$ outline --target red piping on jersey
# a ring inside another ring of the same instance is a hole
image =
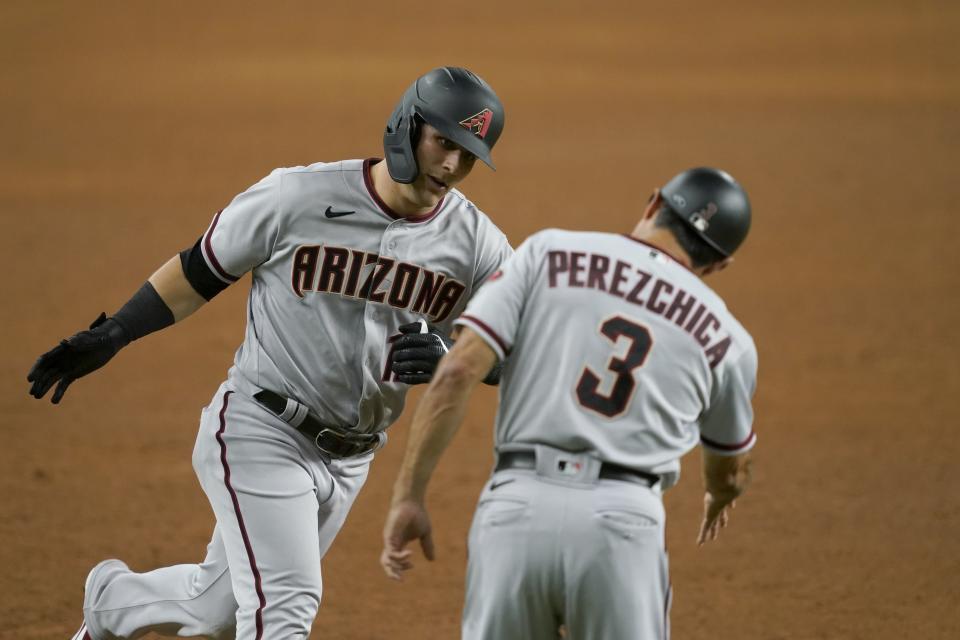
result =
[[[622,237],[646,246],[668,257],[680,266],[696,275],[692,270],[692,269],[685,264],[675,256],[671,254],[662,248],[642,240],[636,238],[628,234],[620,234]]]
[[[204,237],[204,246],[207,255],[212,265],[222,279],[229,281],[231,283],[236,282],[239,278],[230,274],[223,269],[216,257],[212,249],[211,238],[214,230],[222,213],[222,208],[215,216],[211,225]]]
[[[663,633],[662,640],[670,640],[670,623],[669,616],[672,599],[672,581],[668,581],[668,585],[664,604]]]
[[[490,327],[484,322],[473,316],[465,314],[461,314],[460,320],[465,320],[476,325],[496,341],[506,356],[510,350],[505,341]]]
[[[262,582],[246,527],[241,512],[238,497],[231,483],[231,474],[226,455],[226,444],[223,438],[226,426],[225,414],[228,406],[229,396],[234,392],[228,391],[224,393],[222,409],[219,414],[220,428],[216,435],[221,451],[221,461],[224,471],[224,482],[231,498],[244,544],[248,557],[255,585],[255,589],[259,600],[259,606],[255,614],[256,630],[256,640],[261,640],[263,636],[263,627],[262,612],[266,605],[265,596],[262,589]]]
[[[363,161],[363,175],[364,183],[369,193],[381,210],[390,217],[396,220],[405,220],[406,222],[415,223],[424,222],[434,217],[439,211],[443,205],[445,197],[441,199],[433,210],[425,214],[414,216],[402,216],[394,211],[384,202],[376,191],[371,177],[370,168],[382,160],[378,158],[370,158]]]
[[[733,451],[741,449],[750,444],[755,438],[755,434],[752,430],[748,437],[742,442],[735,444],[724,444],[713,441],[701,435],[701,441],[706,445],[712,448],[725,451]]]

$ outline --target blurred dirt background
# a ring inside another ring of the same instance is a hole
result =
[[[698,550],[694,543],[701,505],[698,453],[689,455],[682,484],[666,496],[674,590],[673,629],[677,639],[960,638],[960,505],[956,398],[960,390],[960,275],[957,166],[960,130],[960,4],[945,1],[677,2],[552,1],[453,3],[195,2],[7,2],[0,7],[0,248],[9,259],[3,280],[0,440],[0,639],[67,639],[79,624],[83,578],[104,557],[121,557],[137,570],[201,559],[214,521],[189,464],[199,413],[222,379],[242,338],[247,278],[188,321],[125,350],[108,368],[75,384],[60,407],[28,398],[25,374],[37,356],[105,311],[113,313],[164,260],[195,241],[215,211],[274,167],[379,155],[383,122],[412,78],[443,63],[467,66],[492,83],[507,106],[507,126],[496,151],[497,173],[479,165],[462,188],[517,243],[542,226],[627,231],[651,191],[683,167],[706,164],[727,168],[746,186],[753,200],[756,226],[733,268],[710,280],[755,337],[760,352],[755,483],[719,542]],[[458,638],[467,530],[477,494],[490,469],[494,393],[484,390],[434,482],[430,500],[439,546],[436,564],[422,562],[404,585],[386,581],[377,564],[383,515],[407,434],[401,420],[324,565],[325,595],[312,637],[346,639]]]

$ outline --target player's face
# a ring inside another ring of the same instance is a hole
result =
[[[416,151],[420,174],[415,182],[411,185],[416,193],[417,199],[427,206],[433,206],[451,189],[465,178],[473,168],[476,158],[473,154],[441,135],[438,130],[427,124],[423,124],[419,142]]]

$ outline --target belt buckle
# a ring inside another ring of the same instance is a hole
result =
[[[324,427],[314,438],[314,444],[320,451],[334,458],[345,458],[358,455],[379,449],[385,442],[385,438],[378,436],[372,437],[359,434],[338,432],[335,428]],[[332,435],[342,447],[342,451],[336,452],[331,451],[320,444],[320,439],[327,433]]]
[[[321,451],[334,458],[344,458],[354,456],[369,450],[366,444],[346,436],[332,428],[323,428],[314,438],[315,446]],[[331,451],[320,444],[319,440],[327,433],[331,434],[343,445],[344,449],[338,452]]]
[[[332,429],[328,428],[323,428],[314,438],[314,442],[316,447],[321,451],[332,457],[340,457],[340,456],[330,451],[326,448],[320,444],[320,438],[329,433],[335,433]]]

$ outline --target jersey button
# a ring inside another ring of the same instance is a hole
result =
[[[397,244],[396,241],[390,241],[388,244],[388,249],[392,250],[396,248]]]

